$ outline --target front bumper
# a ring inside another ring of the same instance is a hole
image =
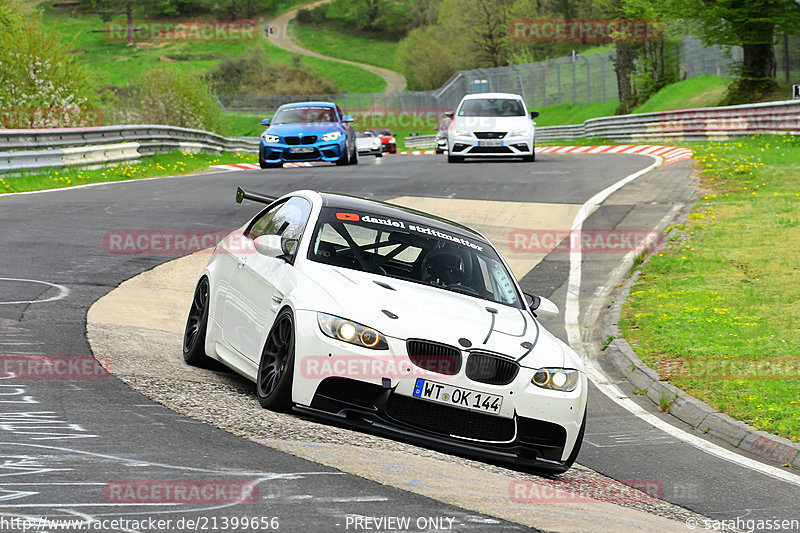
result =
[[[448,141],[448,148],[450,156],[477,157],[520,157],[532,155],[534,150],[534,141],[533,137],[506,137],[499,139],[482,139],[472,136],[452,136]]]
[[[291,145],[283,143],[267,143],[261,142],[260,151],[260,162],[269,163],[298,162],[307,161],[318,161],[337,162],[345,151],[345,140],[338,140],[329,142],[321,141],[313,144],[301,145]],[[297,150],[299,148],[311,151],[301,152]]]
[[[316,324],[316,312],[297,311],[297,330],[306,333],[297,337],[293,395],[296,411],[410,442],[434,447],[462,455],[555,473],[564,472],[569,468],[566,462],[575,445],[585,410],[587,383],[584,373],[576,390],[568,393],[542,389],[530,383],[535,370],[521,366],[511,383],[496,385],[477,382],[467,377],[465,370],[473,353],[465,351],[455,374],[445,375],[421,370],[408,354],[406,341],[388,337],[389,350],[369,350],[326,337]],[[502,406],[495,415],[414,397],[415,382],[418,378],[503,397]],[[349,366],[342,364],[338,373],[329,371],[337,368],[336,360],[351,361],[357,357],[359,364]],[[328,374],[311,371],[322,362],[327,364]],[[372,364],[360,364],[365,360]]]

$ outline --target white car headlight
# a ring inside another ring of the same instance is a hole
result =
[[[266,133],[262,135],[263,140],[267,143],[278,143],[280,142],[280,138],[279,136],[267,134]]]
[[[566,392],[571,392],[577,387],[579,380],[579,373],[576,369],[553,368],[542,368],[535,371],[531,383],[539,387],[554,390]]]
[[[529,128],[527,128],[523,129],[513,130],[510,135],[510,136],[515,137],[515,136],[526,137],[530,135],[531,131]]]
[[[466,130],[453,130],[453,135],[457,137],[466,137],[470,136],[470,131]]]
[[[332,132],[322,135],[321,139],[324,141],[333,141],[339,139],[341,136],[341,132],[336,131],[338,132]]]
[[[355,322],[331,315],[323,313],[318,313],[318,323],[321,330],[326,336],[359,346],[371,349],[380,350],[384,350],[388,349],[388,345],[383,335],[376,330]]]

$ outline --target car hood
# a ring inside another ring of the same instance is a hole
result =
[[[288,135],[311,134],[321,134],[333,131],[344,131],[344,129],[339,123],[333,122],[328,123],[303,123],[281,124],[270,125],[267,129],[265,133],[282,136]]]
[[[533,122],[529,117],[525,116],[503,117],[477,117],[465,116],[456,118],[450,128],[454,130],[483,131],[495,131],[504,132],[533,127]]]
[[[332,314],[372,327],[387,336],[405,340],[412,338],[434,341],[459,347],[461,338],[471,341],[472,348],[503,354],[518,360],[525,366],[536,368],[545,366],[583,368],[572,350],[542,327],[526,311],[426,285],[308,261],[303,264],[304,274],[320,287],[306,302],[297,302],[304,309]]]

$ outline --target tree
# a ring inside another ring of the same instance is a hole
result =
[[[731,91],[751,95],[772,88],[776,85],[776,66],[773,42],[776,34],[785,33],[791,34],[800,30],[800,6],[793,0],[670,0],[664,4],[667,15],[677,19],[694,18],[701,22],[701,38],[708,44],[722,44],[743,47],[743,62],[738,77],[738,82],[732,86]]]

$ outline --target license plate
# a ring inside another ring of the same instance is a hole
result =
[[[496,147],[503,146],[503,141],[501,140],[481,140],[483,141],[479,141],[479,146],[486,147]]]
[[[291,153],[312,153],[314,152],[314,148],[309,146],[302,146],[298,147],[293,147],[290,149]]]
[[[418,378],[415,383],[413,396],[435,402],[460,407],[471,410],[494,414],[499,414],[502,403],[502,396],[462,388]]]

